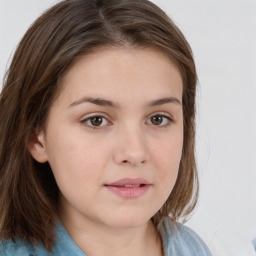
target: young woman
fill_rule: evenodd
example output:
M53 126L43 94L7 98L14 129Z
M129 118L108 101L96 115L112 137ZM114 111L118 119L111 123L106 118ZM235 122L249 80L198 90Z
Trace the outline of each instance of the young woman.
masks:
M164 12L147 0L71 0L60 2L46 12L31 26L18 46L6 78L0 98L0 239L0 254L25 256L64 255L90 256L105 255L146 255L151 256L210 255L208 248L194 232L178 222L190 214L196 204L198 192L198 181L194 155L196 71L190 47L182 34Z

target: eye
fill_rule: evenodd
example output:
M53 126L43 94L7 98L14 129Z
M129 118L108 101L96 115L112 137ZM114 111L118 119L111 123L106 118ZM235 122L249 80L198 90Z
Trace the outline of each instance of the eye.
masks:
M165 127L169 125L173 120L169 117L165 115L160 114L156 114L156 115L151 116L147 121L148 124L156 126Z
M104 117L100 115L94 115L96 116L91 116L81 121L81 123L85 125L90 128L99 128L105 126L109 124L109 121Z

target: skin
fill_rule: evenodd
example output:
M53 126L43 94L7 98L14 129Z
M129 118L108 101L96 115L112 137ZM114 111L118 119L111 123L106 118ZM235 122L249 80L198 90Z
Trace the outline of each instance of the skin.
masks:
M51 167L60 191L59 217L71 236L81 249L89 255L162 255L161 240L150 220L166 201L174 186L177 177L183 144L182 83L182 78L175 64L165 55L158 51L151 49L125 48L106 48L81 58L69 69L60 82L61 90L60 94L51 107L45 129L38 133L37 141L31 145L30 152L37 161L42 163L48 161ZM149 181L151 185L147 192L138 198L124 198L117 195L108 190L105 185L126 177L131 178L143 178ZM103 99L103 101L88 102L88 98ZM95 115L102 118L91 119Z

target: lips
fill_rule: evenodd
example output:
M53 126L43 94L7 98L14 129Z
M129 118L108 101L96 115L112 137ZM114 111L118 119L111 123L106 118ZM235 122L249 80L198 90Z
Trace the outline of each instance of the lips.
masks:
M108 190L116 195L117 195L124 198L137 198L145 194L152 185L150 182L145 179L139 178L134 179L130 178L125 178L120 180L119 180L109 184L106 184L105 186Z

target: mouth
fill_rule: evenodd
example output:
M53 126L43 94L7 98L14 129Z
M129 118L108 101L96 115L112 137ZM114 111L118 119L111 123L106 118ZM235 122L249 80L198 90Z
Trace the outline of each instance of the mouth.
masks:
M130 187L128 188L138 187L145 186L145 184L131 185L133 184L125 184L127 185L119 186L120 187ZM118 186L117 185L117 187L118 187Z
M124 198L128 198L133 199L131 198L136 198L140 197L146 193L152 185L150 182L144 179L139 178L133 179L129 178L125 178L106 185L105 186L109 191L120 197Z

